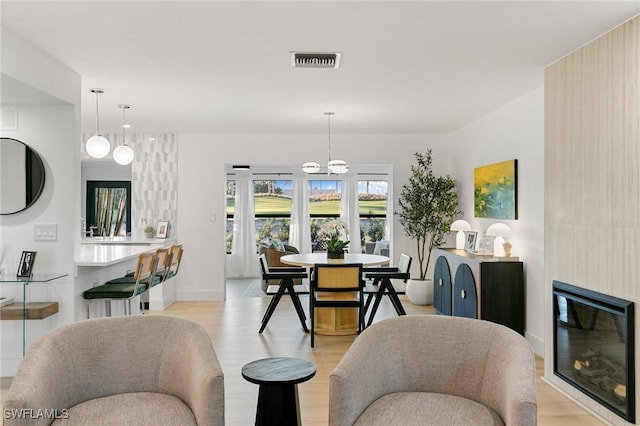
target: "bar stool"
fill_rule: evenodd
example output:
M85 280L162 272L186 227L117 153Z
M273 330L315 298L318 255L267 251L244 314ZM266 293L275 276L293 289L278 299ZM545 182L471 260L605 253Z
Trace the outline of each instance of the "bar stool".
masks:
M111 280L104 284L85 291L83 296L87 303L87 317L90 318L90 305L93 300L104 300L106 305L106 310L107 316L111 317L111 300L120 300L125 302L124 307L125 315L131 315L132 311L131 306L131 301L134 297L142 294L151 287L161 282L161 278L156 275L158 260L158 253L156 251L139 254L136 267L133 276L126 276Z

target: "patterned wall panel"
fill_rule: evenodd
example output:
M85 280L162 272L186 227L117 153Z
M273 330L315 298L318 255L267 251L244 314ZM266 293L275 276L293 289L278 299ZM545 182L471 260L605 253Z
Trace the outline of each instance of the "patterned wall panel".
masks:
M132 165L132 215L134 219L132 223L132 235L141 237L145 226L150 225L156 228L158 221L169 221L170 225L168 237L177 237L177 189L178 185L177 156L177 136L173 134L126 134L127 144L134 150L135 156ZM111 142L113 150L120 142L123 135L117 134L103 134ZM83 134L82 140L84 141L91 135ZM82 152L86 152L83 143Z

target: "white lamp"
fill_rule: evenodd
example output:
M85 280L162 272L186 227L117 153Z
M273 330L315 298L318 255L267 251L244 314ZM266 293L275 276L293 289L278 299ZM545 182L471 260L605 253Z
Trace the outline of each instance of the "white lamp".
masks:
M471 231L471 225L467 221L463 220L455 220L451 225L450 229L453 231L458 231L456 235L456 249L461 250L465 248L465 235L464 231Z
M119 104L117 107L123 109L122 132L122 144L115 148L113 152L113 158L115 162L121 165L128 165L133 161L134 157L134 153L132 149L126 144L125 133L126 128L130 127L126 122L125 115L125 111L130 108L130 105Z
M313 174L311 173L316 173L320 171L320 164L316 162L307 162L302 165L302 168L303 172Z
M488 228L486 232L487 235L495 237L494 244L494 257L505 257L503 245L505 241L503 237L510 235L512 229L507 225L503 223L495 223Z
M104 92L102 89L97 88L93 88L89 90L96 95L96 133L87 140L85 146L87 152L91 157L98 158L103 158L109 153L110 149L110 144L108 140L100 134L99 127L98 97L98 95Z

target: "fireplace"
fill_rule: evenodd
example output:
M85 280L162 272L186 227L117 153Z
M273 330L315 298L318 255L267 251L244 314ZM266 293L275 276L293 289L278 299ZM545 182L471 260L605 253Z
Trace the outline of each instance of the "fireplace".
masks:
M629 422L635 423L635 379L634 356L634 306L632 302L581 288L557 281L553 281L554 323L554 374Z

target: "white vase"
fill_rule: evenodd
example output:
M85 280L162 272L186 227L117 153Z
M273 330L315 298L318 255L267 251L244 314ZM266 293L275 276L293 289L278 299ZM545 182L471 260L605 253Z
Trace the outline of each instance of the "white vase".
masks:
M431 279L422 280L414 279L410 279L407 284L406 289L406 295L410 302L417 305L429 305L433 304L433 280Z

